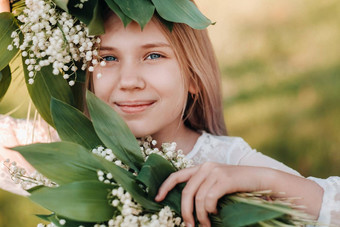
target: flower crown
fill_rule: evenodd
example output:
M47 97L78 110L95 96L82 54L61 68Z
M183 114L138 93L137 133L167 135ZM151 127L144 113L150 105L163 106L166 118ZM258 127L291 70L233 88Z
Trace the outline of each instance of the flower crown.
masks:
M79 84L85 82L85 69L92 71L93 67L98 64L103 66L107 64L98 57L98 45L100 41L99 35L104 34L104 20L103 16L108 9L114 12L122 21L125 27L133 21L138 23L142 30L155 14L171 31L174 23L184 23L195 29L203 29L212 24L198 9L192 1L187 0L93 0L11 0L12 13L0 13L0 34L5 34L0 39L0 49L2 54L0 58L0 101L5 94L10 83L11 75L9 64L13 58L22 57L23 72L29 93L36 107L45 120L52 125L49 108L51 96L58 98L72 105L79 103Z

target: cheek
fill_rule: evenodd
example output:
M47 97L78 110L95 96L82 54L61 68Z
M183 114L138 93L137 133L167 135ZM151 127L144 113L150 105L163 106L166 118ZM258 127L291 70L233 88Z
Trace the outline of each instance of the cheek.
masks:
M158 91L161 95L166 101L166 112L167 112L171 113L169 114L174 116L180 114L181 114L184 109L186 104L188 91L183 82L182 78L180 74L177 74L173 73L175 74L170 74L169 77L165 78L158 78L158 81L155 78L155 81L159 82L154 85L157 86Z
M103 69L97 70L95 69L92 76L93 78L94 92L96 95L96 96L105 101L108 101L109 98L115 85L114 80L113 82L113 77L111 77L104 71L107 71ZM102 74L103 75L99 78L97 77L98 73Z

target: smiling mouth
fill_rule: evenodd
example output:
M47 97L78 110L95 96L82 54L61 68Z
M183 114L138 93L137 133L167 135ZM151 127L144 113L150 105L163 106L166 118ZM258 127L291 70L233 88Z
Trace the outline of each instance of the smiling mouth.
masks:
M133 114L142 112L153 105L156 102L154 101L136 101L132 102L115 102L114 104L123 112L129 114Z

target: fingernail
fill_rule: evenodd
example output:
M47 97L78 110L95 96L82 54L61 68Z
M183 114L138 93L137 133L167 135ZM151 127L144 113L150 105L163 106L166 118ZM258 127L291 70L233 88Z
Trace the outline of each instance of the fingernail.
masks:
M185 226L187 227L191 227L193 226L189 223L185 223Z

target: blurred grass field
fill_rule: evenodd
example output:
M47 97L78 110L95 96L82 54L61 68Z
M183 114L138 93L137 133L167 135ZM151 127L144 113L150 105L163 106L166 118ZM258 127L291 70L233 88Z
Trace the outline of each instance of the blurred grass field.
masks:
M243 137L253 148L282 162L297 170L304 176L326 177L332 175L340 175L340 102L340 2L336 0L313 1L303 0L282 0L272 1L268 0L236 1L213 0L207 1L199 0L198 5L211 20L217 22L215 26L210 26L209 31L219 60L223 78L223 89L224 111L228 129L230 135ZM31 214L42 212L41 208L33 205L27 199L0 191L0 226L34 226L40 221ZM25 117L27 110L27 93L16 88L24 82L17 80L0 105L0 113L6 113L22 102L23 106L12 116Z

